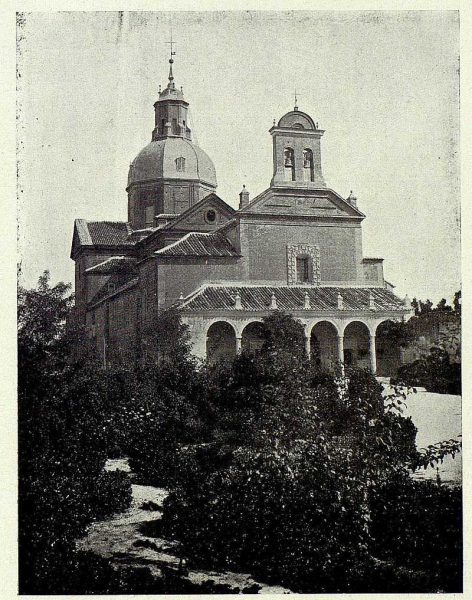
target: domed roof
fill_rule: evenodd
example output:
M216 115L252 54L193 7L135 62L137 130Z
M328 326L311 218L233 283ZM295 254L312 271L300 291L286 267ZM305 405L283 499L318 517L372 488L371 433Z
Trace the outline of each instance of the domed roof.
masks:
M286 128L315 130L317 129L313 120L309 115L303 112L296 110L289 112L282 116L278 123L278 127Z
M180 137L168 137L150 143L140 152L130 165L128 180L128 186L134 183L165 178L170 179L184 179L196 180L208 183L216 187L217 185L215 168L209 156L200 148L188 140Z

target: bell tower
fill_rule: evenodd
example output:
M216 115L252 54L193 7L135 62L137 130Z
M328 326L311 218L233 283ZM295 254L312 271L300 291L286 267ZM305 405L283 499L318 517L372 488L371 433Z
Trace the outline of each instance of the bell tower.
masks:
M296 105L293 110L284 115L270 130L273 140L273 157L274 169L270 187L283 187L313 189L327 188L322 173L320 140L325 131L319 129L311 117L307 114L298 110Z

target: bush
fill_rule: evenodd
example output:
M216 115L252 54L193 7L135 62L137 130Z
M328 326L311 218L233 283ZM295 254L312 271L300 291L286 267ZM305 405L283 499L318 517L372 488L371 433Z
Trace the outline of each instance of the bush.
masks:
M460 488L450 488L427 481L413 481L408 478L398 478L388 482L379 488L372 498L372 524L373 550L378 557L393 563L396 567L401 566L418 571L430 572L430 589L422 589L429 592L442 591L452 593L462 593L462 494Z
M283 450L276 452L236 451L228 467L205 473L201 470L187 473L188 478L185 484L178 487L164 502L164 532L178 538L182 544L182 552L194 562L208 564L218 568L248 569L254 574L268 581L284 585L295 591L347 591L346 582L350 576L339 579L339 573L355 572L366 550L366 533L363 521L359 517L359 508L362 504L362 494L339 484L338 475L324 460L323 453L302 444L298 451L289 454Z
M392 382L403 385L423 387L428 391L438 393L461 394L461 364L451 363L448 353L444 350L440 348L432 347L430 354L411 363L404 365L399 368L397 376Z

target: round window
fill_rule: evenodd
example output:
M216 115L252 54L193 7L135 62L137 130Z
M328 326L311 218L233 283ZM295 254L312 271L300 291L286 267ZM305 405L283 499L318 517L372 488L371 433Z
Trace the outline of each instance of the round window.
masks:
M206 212L205 217L207 221L207 222L211 223L215 222L216 218L216 212L212 209L211 209Z

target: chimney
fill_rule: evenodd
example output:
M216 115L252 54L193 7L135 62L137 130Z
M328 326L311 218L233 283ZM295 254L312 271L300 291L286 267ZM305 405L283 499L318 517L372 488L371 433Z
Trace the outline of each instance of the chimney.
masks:
M246 207L249 203L249 193L243 184L243 188L239 195L240 200L239 205L239 209L242 209Z

